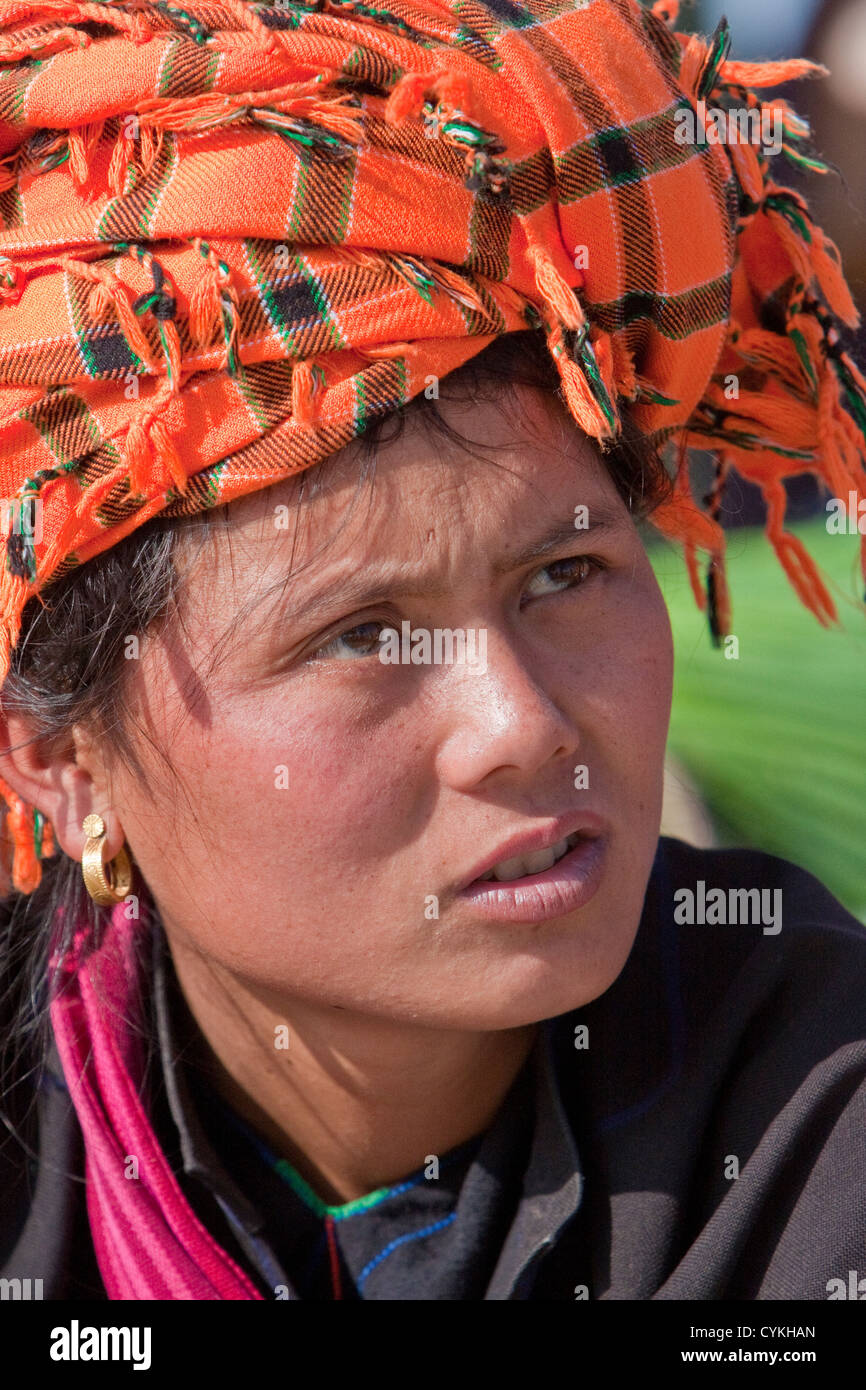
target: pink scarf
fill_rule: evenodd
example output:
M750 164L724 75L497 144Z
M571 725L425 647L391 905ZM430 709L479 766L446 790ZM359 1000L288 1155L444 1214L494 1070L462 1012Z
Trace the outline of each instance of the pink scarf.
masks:
M142 1046L142 983L146 975L138 959L138 940L144 931L140 923L128 921L124 902L114 909L100 949L87 954L88 930L79 929L62 968L66 977L51 1006L51 1018L64 1073L83 1133L86 1153L87 1208L97 1261L110 1300L235 1300L263 1298L251 1281L201 1224L184 1196L151 1127L142 1098L144 1087L144 1050Z

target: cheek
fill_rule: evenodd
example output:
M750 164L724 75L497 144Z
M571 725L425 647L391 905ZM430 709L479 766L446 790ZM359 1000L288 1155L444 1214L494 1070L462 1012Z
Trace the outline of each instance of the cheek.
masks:
M641 872L652 855L661 819L664 782L664 764L671 705L673 673L673 645L667 609L657 584L644 582L624 585L621 592L611 595L611 602L599 625L599 639L593 648L593 660L576 668L570 696L577 728L583 735L584 756L579 760L588 766L588 802L610 811L621 832L617 847L617 869L622 882Z
M362 714L358 700L344 701L332 692L327 701L315 690L308 692L276 688L254 699L230 703L222 723L208 731L207 746L191 742L184 755L185 777L197 790L196 807L207 835L234 846L228 856L242 862L254 844L264 877L293 881L293 892L304 882L333 884L336 866L344 879L399 844L413 800L413 786L397 753L411 736Z
M290 696L273 691L250 700L213 700L220 716L209 729L185 728L175 741L171 757L187 795L167 788L158 808L128 787L142 813L129 825L129 843L166 923L197 949L265 985L291 980L299 989L328 992L340 984L351 993L351 980L372 968L370 923L377 923L381 937L398 941L399 904L406 893L405 844L415 834L413 784L396 751L417 745L405 728L399 740L392 726L360 726L356 708L333 698L326 718L322 699L296 700L297 709L291 720L284 717Z
M595 692L593 700L604 713L605 722L619 727L621 737L615 741L634 747L658 750L666 741L673 685L673 644L669 617L663 596L652 576L643 575L634 584L621 586L598 621L600 635L590 676Z
M634 686L636 716L644 729L649 742L664 745L667 737L673 686L673 643L668 611L660 590L654 581L647 588L642 603L638 606L630 635L631 676Z

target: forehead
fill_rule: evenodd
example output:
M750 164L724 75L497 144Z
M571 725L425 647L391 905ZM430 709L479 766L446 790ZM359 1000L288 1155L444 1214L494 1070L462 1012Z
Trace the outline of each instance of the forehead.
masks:
M204 654L231 646L231 665L255 664L260 643L306 635L345 615L387 600L413 597L434 600L460 593L470 583L483 586L523 565L552 563L554 546L560 556L605 538L640 546L632 519L594 445L578 430L561 401L529 388L515 391L514 406L504 410L497 401L471 406L446 403L440 413L462 438L490 446L478 449L481 458L409 416L402 434L377 446L373 484L359 486L358 450L350 446L325 462L320 486L298 500L302 474L234 500L226 509L227 525L211 528L205 548L191 555L183 593L183 642ZM597 529L578 529L577 507L587 509L579 525Z
M515 384L512 397L503 392L477 403L443 397L438 403L440 417L465 441L465 446L436 429L418 413L409 414L398 437L376 445L374 482L360 485L360 452L355 441L319 466L230 503L232 537L259 551L273 550L277 563L283 563L288 545L297 566L317 567L316 554L325 546L363 565L384 553L408 557L429 544L431 528L456 543L470 544L490 531L504 542L545 523L548 510L581 505L606 511L626 511L593 443L580 432L560 400L546 392ZM329 544L339 529L339 544Z

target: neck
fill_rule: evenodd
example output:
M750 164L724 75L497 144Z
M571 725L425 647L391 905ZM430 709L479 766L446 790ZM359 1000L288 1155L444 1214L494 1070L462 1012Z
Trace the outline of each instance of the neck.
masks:
M437 1030L270 994L237 978L222 967L172 943L172 955L179 982L193 1020L190 1060L205 1070L219 1094L293 1166L323 1201L336 1206L398 1181L487 1128L530 1051L539 1025L489 1032Z

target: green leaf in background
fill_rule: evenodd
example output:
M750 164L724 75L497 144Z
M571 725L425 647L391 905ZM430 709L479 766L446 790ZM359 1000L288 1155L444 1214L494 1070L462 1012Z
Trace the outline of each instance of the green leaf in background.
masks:
M761 528L744 528L728 532L727 570L732 602L732 630L739 642L739 659L729 659L711 644L706 615L697 609L680 552L662 541L647 540L650 557L670 612L676 661L669 749L694 780L713 821L719 844L755 846L797 863L818 877L853 914L866 923L866 613L860 600L859 536L829 534L823 516L788 528L801 538L818 565L838 608L842 628L824 629L799 601Z

